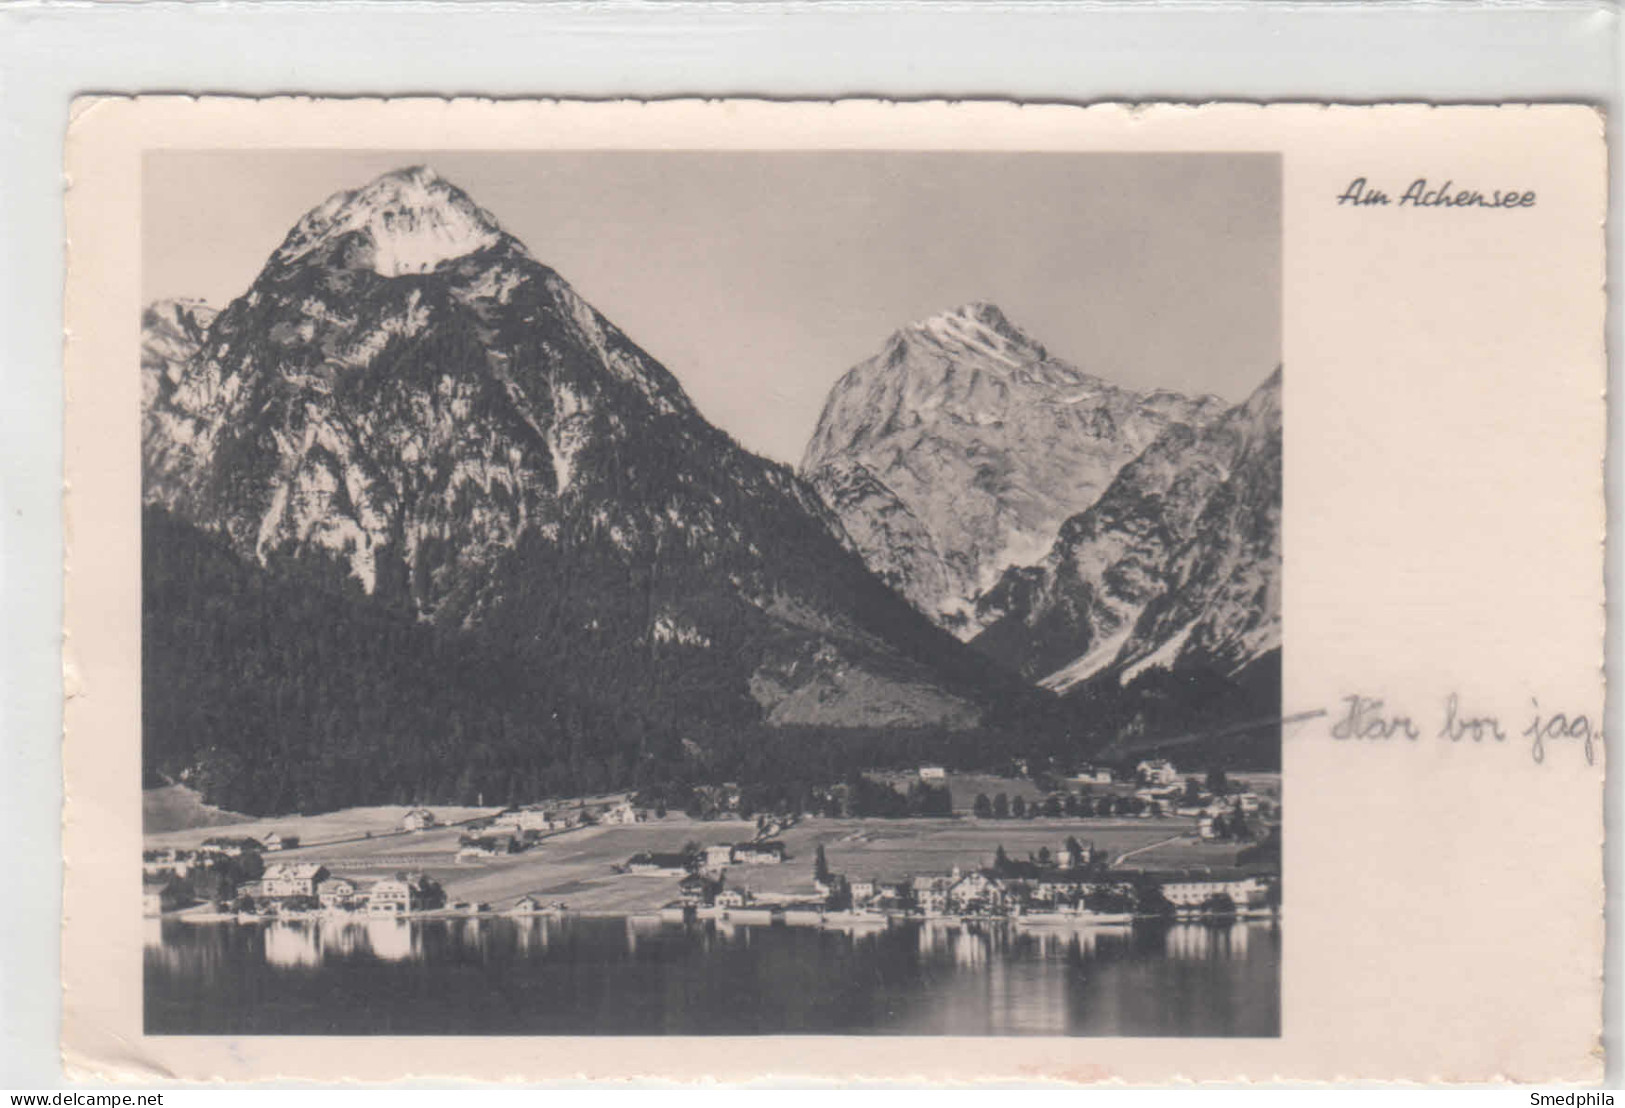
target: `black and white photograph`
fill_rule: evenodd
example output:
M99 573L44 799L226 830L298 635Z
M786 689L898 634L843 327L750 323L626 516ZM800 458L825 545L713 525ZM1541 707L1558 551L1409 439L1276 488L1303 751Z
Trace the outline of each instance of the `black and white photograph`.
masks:
M166 149L141 158L141 707L145 1034L152 1035L815 1035L1273 1038L1282 1035L1282 158L1266 152L579 151Z

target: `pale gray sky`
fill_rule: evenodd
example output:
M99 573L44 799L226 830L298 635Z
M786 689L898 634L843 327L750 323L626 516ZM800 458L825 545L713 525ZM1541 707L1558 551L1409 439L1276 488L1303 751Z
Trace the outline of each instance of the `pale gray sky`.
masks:
M677 377L704 414L752 449L792 464L799 459L831 384L848 368L876 352L891 332L916 319L977 299L990 300L1055 355L1127 386L1245 397L1280 362L1280 160L1275 154L866 153L165 151L149 153L144 162L143 287L146 298L191 296L221 307L241 294L299 216L331 195L404 165L425 163L460 187Z

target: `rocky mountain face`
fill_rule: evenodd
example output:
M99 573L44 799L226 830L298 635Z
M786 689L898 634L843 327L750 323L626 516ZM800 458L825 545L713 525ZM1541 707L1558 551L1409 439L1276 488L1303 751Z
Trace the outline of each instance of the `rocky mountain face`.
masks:
M675 379L457 188L421 167L330 198L295 226L247 291L216 316L198 304L154 304L143 319L145 501L223 544L244 564L327 573L336 584L445 632L470 631L525 653L531 681L579 686L601 699L669 696L704 717L759 718L772 724L969 726L979 719L977 659L891 593L840 541L840 525L790 469L749 454L699 414Z
M190 415L174 398L185 375L188 364L200 348L217 314L215 309L197 300L162 300L149 305L143 312L141 357L143 468L144 474L160 473L180 463L170 457L197 432Z
M990 304L973 303L905 327L893 335L878 354L848 371L833 388L801 464L801 473L818 491L870 568L934 621L963 639L973 638L998 614L978 599L998 584L1007 569L1040 561L1067 519L1096 502L1120 470L1172 427L1203 424L1224 410L1222 401L1161 391L1144 394L1114 385L1055 358Z
M1204 425L1169 424L1141 454L1121 469L1094 504L1066 521L1045 559L1032 566L1010 569L979 603L979 615L988 624L972 645L1046 687L1063 693L1089 681L1128 683L1153 670L1212 673L1231 678L1281 645L1281 372L1278 368L1246 401Z

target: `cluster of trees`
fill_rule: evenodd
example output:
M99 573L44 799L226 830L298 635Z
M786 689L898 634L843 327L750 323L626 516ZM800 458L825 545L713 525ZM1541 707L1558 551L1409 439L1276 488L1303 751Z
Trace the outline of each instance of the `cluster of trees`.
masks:
M189 866L185 876L176 879L176 883L184 896L195 902L233 903L237 898L236 893L238 886L260 879L264 868L260 854L256 851L245 851L237 856L214 856L205 861Z
M1019 796L1012 798L999 791L991 799L985 794L978 794L973 804L973 815L983 819L1029 819L1041 816L1052 818L1064 817L1075 818L1125 816L1137 816L1147 809L1147 801L1132 795L1104 795L1096 797L1076 793L1052 794L1040 800L1028 801Z
M953 809L951 793L946 786L936 787L917 781L910 783L906 791L899 791L894 785L872 779L862 774L852 774L842 790L832 790L824 806L824 814L858 817L897 818L931 816L952 816Z
M1237 864L1273 863L1277 873L1282 860L1281 833L1280 824L1272 824L1268 829L1263 839L1239 851L1237 855Z
M1025 861L1011 860L1001 842L996 848L992 869L994 873L1002 877L1032 877L1059 864L1047 846L1041 846L1037 852L1031 853ZM1104 858L1096 859L1086 850L1075 836L1068 836L1063 844L1068 855L1073 861L1071 871L1105 872L1107 866Z
M597 739L623 721L552 696L509 654L467 637L452 638L406 612L364 595L338 571L307 559L269 571L243 563L223 543L150 508L143 519L143 736L145 765L156 774L197 787L209 802L250 814L323 811L364 803L504 803L577 786L606 785L625 765L611 765Z
M1117 749L1138 759L1165 754L1185 759L1198 749L1204 762L1214 765L1263 769L1280 769L1281 652L1278 648L1262 656L1231 677L1216 670L1185 670L1147 669L1125 685L1116 672L1107 671L1062 697L1057 710L1067 715L1069 732L1083 750ZM1206 736L1198 746L1189 742L1193 736ZM1158 745L1160 739L1169 740L1165 748Z
M638 791L635 802L655 809L658 816L668 809L681 810L694 819L709 819L727 816L760 820L768 815L795 818L810 814L830 818L877 818L948 817L953 815L953 799L948 787L912 782L905 790L853 770L832 786L810 774L769 781L750 781L740 785L736 803L730 803L720 788L703 782L693 783L683 780L685 767L674 768L674 780Z
M1215 839L1243 842L1251 841L1254 837L1253 829L1241 811L1217 814L1213 820L1213 835Z

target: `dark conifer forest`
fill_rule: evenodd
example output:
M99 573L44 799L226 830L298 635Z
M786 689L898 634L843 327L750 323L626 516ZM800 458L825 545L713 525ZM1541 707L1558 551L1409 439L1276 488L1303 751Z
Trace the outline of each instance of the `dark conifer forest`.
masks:
M986 726L971 729L770 727L742 689L722 689L694 650L625 648L628 657L577 656L546 639L441 627L363 591L340 564L303 557L261 566L246 563L222 541L149 506L143 516L143 719L149 780L185 781L221 807L251 814L324 811L357 804L433 802L498 804L628 787L680 801L691 784L735 779L757 788L768 803L789 805L860 770L938 762L961 770L1002 768L1019 758L1061 768L1090 758L1124 732L1150 740L1267 716L1279 702L1279 653L1261 663L1247 684L1155 670L1125 690L1089 687L1066 699L1039 693L1007 699ZM1265 729L1202 747L1202 757L1219 764L1276 765L1277 731ZM1138 746L1122 755L1130 762L1150 749Z

